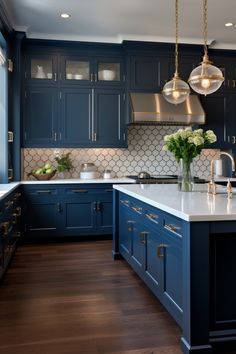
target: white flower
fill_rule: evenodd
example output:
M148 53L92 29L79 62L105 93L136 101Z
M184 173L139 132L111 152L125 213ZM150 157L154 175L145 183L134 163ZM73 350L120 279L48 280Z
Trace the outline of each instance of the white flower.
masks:
M166 142L169 142L171 138L171 135L166 135L164 138L165 143Z
M203 129L198 129L194 131L195 136L196 135L200 134L200 136L203 132Z
M212 143L216 142L217 139L216 136L212 130L207 130L206 133L206 137L210 143Z
M162 148L163 151L168 151L168 146L166 145L165 144Z
M199 146L199 145L203 145L204 143L204 138L200 136L196 135L198 136L193 137L193 141L194 145Z

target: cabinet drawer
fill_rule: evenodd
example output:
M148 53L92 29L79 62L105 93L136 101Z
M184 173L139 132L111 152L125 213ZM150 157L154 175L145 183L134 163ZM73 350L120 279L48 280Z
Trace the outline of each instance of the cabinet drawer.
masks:
M56 187L49 186L48 185L44 187L40 186L32 188L26 188L26 194L29 196L47 197L48 196L55 196L59 194L59 189L60 188Z
M78 185L74 185L70 187L66 187L64 190L64 194L72 196L72 195L76 196L87 194L97 194L95 195L104 194L111 195L112 197L112 190L113 192L112 185L109 185L105 187L103 186L100 188L96 186L92 185L94 186L84 184L80 184Z

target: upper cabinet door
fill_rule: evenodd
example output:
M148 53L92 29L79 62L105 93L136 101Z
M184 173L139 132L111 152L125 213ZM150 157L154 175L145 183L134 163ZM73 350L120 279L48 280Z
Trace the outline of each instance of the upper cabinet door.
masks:
M57 88L53 87L30 86L25 92L24 113L24 126L23 139L25 147L29 146L34 147L44 147L57 146L59 138L58 133L58 95Z
M94 97L94 124L92 127L92 133L94 145L98 147L127 147L126 134L126 128L124 120L124 90L120 89L115 90L115 89L97 89L93 91Z
M154 91L158 92L161 91L164 81L167 76L166 59L161 59L156 56L143 56L132 56L130 62L130 74L129 72L130 78L130 90Z
M72 87L68 88L63 88L61 91L61 125L60 129L61 133L61 140L60 142L62 146L77 147L86 147L91 145L92 139L93 116L92 97L92 90L88 88L79 88Z
M56 84L58 81L58 75L57 56L51 55L47 55L33 54L27 57L25 77L28 82L39 84Z
M227 58L219 56L210 56L210 60L212 60L213 61L213 65L217 66L222 72L225 80L222 84L221 88L219 90L223 92L224 91L232 90L232 91L236 90L236 58L232 57L233 58Z
M100 58L96 60L94 76L94 81L103 85L116 85L125 82L124 69L123 61L119 59L115 58Z
M62 56L60 62L60 78L62 83L65 84L73 84L86 83L91 82L93 78L92 75L92 65L91 58L86 57L70 56Z

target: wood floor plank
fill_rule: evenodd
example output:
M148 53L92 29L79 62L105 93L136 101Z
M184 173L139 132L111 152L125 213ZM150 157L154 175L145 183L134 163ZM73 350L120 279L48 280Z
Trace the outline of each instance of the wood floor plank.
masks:
M181 331L174 321L124 260L113 261L111 254L111 240L39 244L29 245L23 245L18 248L10 267L0 286L0 352L6 354L162 354L180 354L180 339Z

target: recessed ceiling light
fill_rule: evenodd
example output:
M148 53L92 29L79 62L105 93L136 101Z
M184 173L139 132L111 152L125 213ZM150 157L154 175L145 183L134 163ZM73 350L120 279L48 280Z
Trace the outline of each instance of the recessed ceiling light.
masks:
M71 17L71 15L66 13L63 13L59 16L61 16L61 18L67 19Z
M230 22L226 22L228 23L225 23L225 27L230 27L234 26L234 23Z

